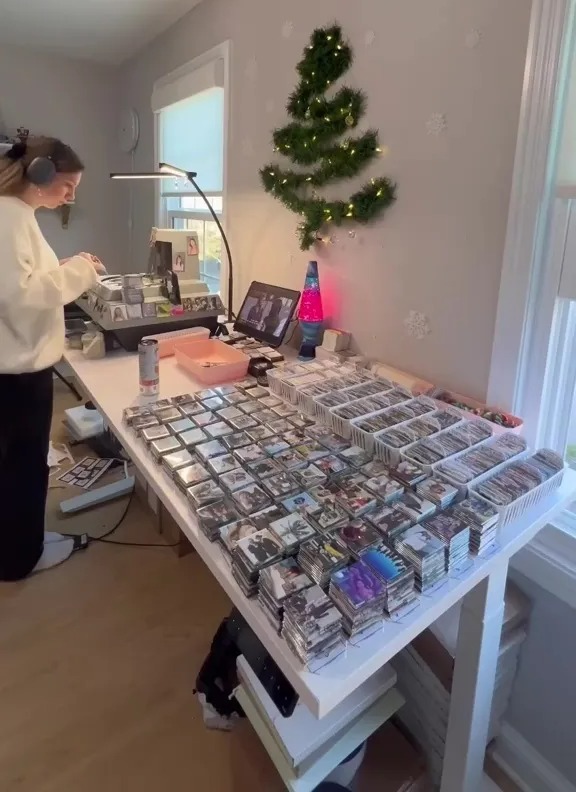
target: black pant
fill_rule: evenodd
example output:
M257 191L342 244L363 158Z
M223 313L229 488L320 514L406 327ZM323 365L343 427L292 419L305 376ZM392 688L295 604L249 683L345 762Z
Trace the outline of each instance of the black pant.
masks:
M38 372L23 374L0 374L0 581L12 581L24 578L32 571L43 552L44 528L49 469L47 463L53 404L53 372L49 369Z

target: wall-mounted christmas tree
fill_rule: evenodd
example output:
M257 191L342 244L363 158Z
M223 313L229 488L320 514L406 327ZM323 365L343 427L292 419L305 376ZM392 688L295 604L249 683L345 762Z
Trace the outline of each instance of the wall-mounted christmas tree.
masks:
M310 42L297 68L301 80L288 101L287 110L293 121L273 133L275 149L300 167L296 170L283 168L275 164L266 165L260 172L264 189L301 217L298 232L302 250L307 250L316 242L318 233L325 225L332 224L339 226L350 220L367 224L395 201L396 185L386 177L374 178L346 201L322 199L315 190L336 181L356 176L381 153L377 131L371 130L357 137L343 136L356 127L364 114L366 102L363 92L343 86L329 99L332 85L344 75L352 64L353 56L351 48L343 38L340 26L333 26L313 31Z

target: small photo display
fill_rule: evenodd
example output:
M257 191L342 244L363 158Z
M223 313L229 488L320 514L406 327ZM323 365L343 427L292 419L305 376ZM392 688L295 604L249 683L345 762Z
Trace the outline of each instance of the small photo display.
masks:
M238 467L220 476L219 483L230 492L234 492L256 483L253 476L242 468Z
M271 408L278 407L284 403L279 398L269 395L265 397L258 400L260 404L267 408Z
M236 385L222 385L214 388L215 393L219 396L223 397L229 395L233 393L238 392Z
M187 237L187 255L192 257L193 256L197 256L199 254L197 241L195 237L189 236L191 237Z
M183 445L189 448L197 445L209 439L205 432L202 429L196 428L182 433L178 436Z
M184 252L175 253L173 262L172 271L178 273L183 273L185 270L185 256Z
M252 484L234 492L232 496L240 511L247 515L257 512L272 504L269 497L266 494L258 485Z

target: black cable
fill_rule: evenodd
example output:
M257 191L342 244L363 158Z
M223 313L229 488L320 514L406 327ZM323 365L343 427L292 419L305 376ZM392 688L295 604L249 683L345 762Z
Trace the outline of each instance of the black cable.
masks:
M180 543L178 542L170 544L162 543L148 543L128 542L113 540L107 538L119 529L128 514L135 492L135 487L133 487L123 512L120 518L113 527L101 536L97 537L87 535L89 543L96 542L108 544L112 544L118 546L141 547L147 547L170 548L178 546ZM62 534L74 539L75 534Z

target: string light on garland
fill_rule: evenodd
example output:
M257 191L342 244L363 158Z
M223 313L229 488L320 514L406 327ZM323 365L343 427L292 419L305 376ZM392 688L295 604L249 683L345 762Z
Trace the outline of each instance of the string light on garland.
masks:
M369 130L363 134L340 141L341 137L357 127L367 108L364 93L346 86L341 88L329 99L326 95L326 89L345 74L352 64L353 56L350 46L343 38L340 26L336 24L330 27L315 30L296 69L301 79L288 101L287 109L291 122L273 132L274 150L282 152L297 166L313 166L312 170L290 170L271 163L260 170L263 188L301 218L298 228L301 249L306 250L313 246L326 222L338 226L352 219L361 223L368 223L392 204L396 197L396 185L386 177L374 178L346 201L329 201L318 196L315 190L332 182L355 177L382 153L376 130Z

